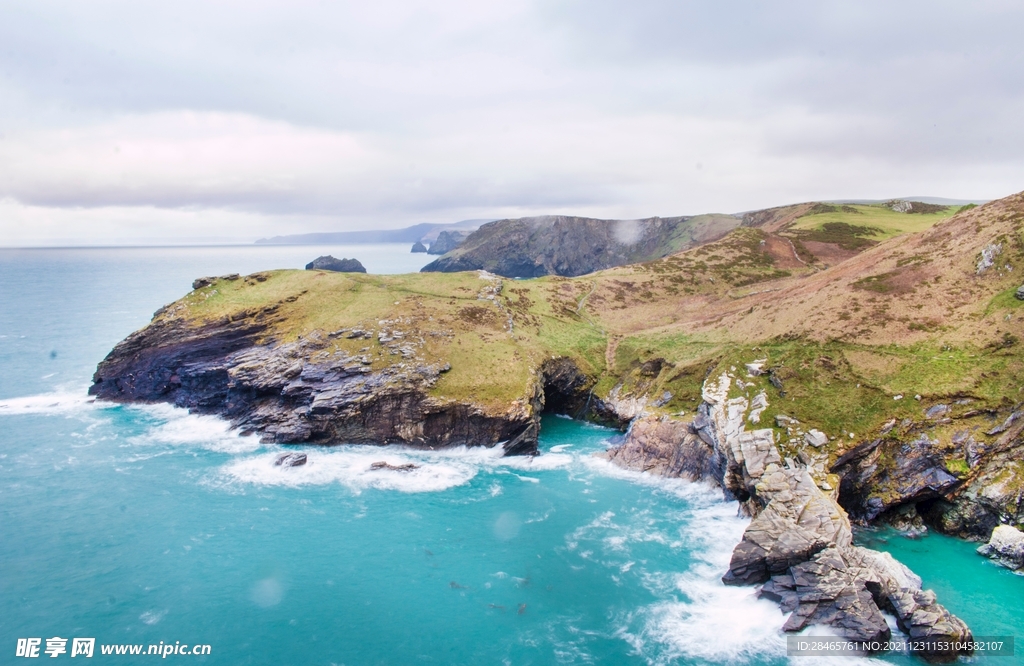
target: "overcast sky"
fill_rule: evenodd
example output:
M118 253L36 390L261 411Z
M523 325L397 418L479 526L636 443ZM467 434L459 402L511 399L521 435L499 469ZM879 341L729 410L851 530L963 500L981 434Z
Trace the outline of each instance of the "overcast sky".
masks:
M557 213L626 218L747 210L808 200L926 195L956 198L996 198L1024 189L1024 4L1016 1L838 2L529 1L225 2L65 2L0 0L0 245L235 239L245 241L276 234L408 226L420 222Z

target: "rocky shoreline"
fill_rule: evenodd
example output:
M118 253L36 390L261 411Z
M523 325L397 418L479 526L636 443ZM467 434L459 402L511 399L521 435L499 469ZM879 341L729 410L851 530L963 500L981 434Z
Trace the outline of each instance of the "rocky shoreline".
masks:
M892 635L883 612L893 615L900 629L914 639L942 641L969 641L972 635L966 624L939 604L933 592L921 589L921 579L889 555L853 545L851 524L837 501L838 492L824 480L816 481L807 465L779 455L772 429L746 430L753 409L747 397L728 398L735 378L727 373L706 382L702 402L691 421L665 416L642 416L633 423L622 445L606 453L612 462L626 468L717 485L753 519L736 547L723 582L729 585L759 585L758 596L778 602L783 611L791 613L782 630L799 631L811 625L826 625L850 640L885 641ZM931 661L951 661L968 652L922 650L919 655ZM755 400L759 403L766 401L761 393Z
M224 319L197 328L175 319L159 319L118 344L98 366L89 395L117 402L166 402L198 413L222 415L243 433L257 433L267 442L328 444L341 442L407 445L422 448L503 443L507 454L535 454L542 395L539 390L497 415L470 404L432 398L428 391L447 368L409 360L373 370L369 356L326 352L331 335L352 338L371 336L366 330L345 329L327 335L311 334L295 342L280 344L260 338L276 315L273 305L240 320ZM400 356L409 344L401 340L396 346Z

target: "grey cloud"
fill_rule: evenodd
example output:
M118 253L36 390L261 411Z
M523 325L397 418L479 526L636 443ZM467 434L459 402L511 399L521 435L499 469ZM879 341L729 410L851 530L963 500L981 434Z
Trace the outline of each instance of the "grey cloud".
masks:
M789 197L885 196L906 190L952 196L997 196L1024 183L1024 52L1018 45L1024 6L1014 2L709 2L577 0L493 3L400 2L347 4L177 2L154 4L119 1L83 3L42 1L0 3L0 98L0 194L28 204L66 208L103 206L225 209L280 217L386 215L397 224L408 219L489 216L492 209L571 212L623 217L736 210L786 202ZM287 126L280 141L253 136L258 155L250 160L204 159L220 145L206 135L186 157L170 161L160 149L121 176L107 154L121 134L142 144L173 145L190 137L151 121L143 132L129 129L161 113L229 114ZM327 144L351 134L370 152L356 160L336 160ZM63 133L94 137L57 151Z

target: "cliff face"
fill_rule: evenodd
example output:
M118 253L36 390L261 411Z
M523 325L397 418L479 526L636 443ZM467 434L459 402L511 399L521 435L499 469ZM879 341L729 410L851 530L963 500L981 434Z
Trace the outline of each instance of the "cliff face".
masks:
M507 277L537 277L547 275L577 276L628 263L655 259L721 237L740 224L740 219L723 215L707 215L694 217L650 218L639 220L604 220L566 216L554 216L501 220L484 225L472 234L458 247L422 269L426 272L452 272L481 269Z
M509 453L535 453L542 393L527 395L498 415L470 403L433 399L427 394L446 368L424 363L401 363L374 370L368 357L328 351L330 338L314 334L287 345L261 340L267 324L258 317L253 321L222 320L200 327L187 327L181 322L158 322L122 341L99 365L89 394L117 402L168 402L197 412L221 414L244 432L258 432L265 441L288 443L395 443L428 448L463 445L492 445L503 441Z
M399 444L418 447L489 446L501 443L508 454L535 454L542 409L582 416L592 409L593 372L582 371L578 361L555 353L531 327L538 318L502 300L503 282L492 275L436 276L440 294L466 293L462 298L425 299L420 291L404 291L406 281L423 290L424 275L383 277L349 273L283 271L198 279L191 294L155 313L152 323L118 344L98 366L90 394L117 402L166 402L198 412L222 415L243 432L256 433L268 442L332 444L348 443ZM563 334L570 314L546 317L547 324Z

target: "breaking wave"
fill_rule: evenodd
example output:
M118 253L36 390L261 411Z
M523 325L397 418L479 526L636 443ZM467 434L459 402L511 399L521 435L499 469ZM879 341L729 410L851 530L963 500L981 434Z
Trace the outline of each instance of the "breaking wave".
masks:
M110 407L108 403L99 402L94 398L87 395L86 391L61 390L49 393L0 400L0 415L32 415L36 414L53 415L69 415L103 407Z
M217 416L191 414L185 409L163 404L135 405L128 408L142 413L144 419L154 421L145 433L129 438L130 443L137 446L170 445L176 447L185 447L196 446L209 450L226 453L245 453L257 450L262 446L257 436L243 436L231 428L229 422Z

